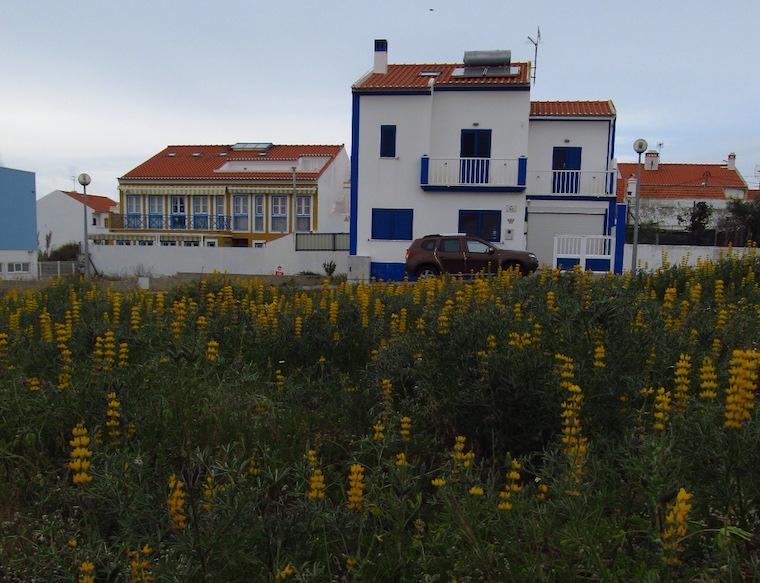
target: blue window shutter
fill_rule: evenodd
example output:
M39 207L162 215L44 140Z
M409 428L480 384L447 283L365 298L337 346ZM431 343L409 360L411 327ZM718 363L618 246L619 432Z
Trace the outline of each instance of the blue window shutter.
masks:
M396 154L396 125L381 125L380 157L386 157L395 158Z
M413 229L413 209L382 209L374 208L372 211L372 239L385 240L411 240Z
M391 220L392 216L387 209L372 209L372 239L390 239L392 235L392 225Z
M412 240L413 220L413 209L401 209L395 212L395 239L402 240Z

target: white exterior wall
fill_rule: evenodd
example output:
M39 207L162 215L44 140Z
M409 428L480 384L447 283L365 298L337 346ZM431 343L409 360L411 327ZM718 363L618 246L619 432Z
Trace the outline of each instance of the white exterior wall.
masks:
M350 162L346 152L343 148L333 162L319 178L318 185L317 232L344 233L349 232L348 218L349 214L349 189L346 182L350 180Z
M685 229L689 222L679 224L678 215L688 216L690 210L696 202L706 202L714 209L707 228L714 228L728 213L727 209L728 199L685 199L663 198L642 198L640 202L640 223L653 223L664 229L681 230ZM629 208L634 207L630 203Z
M83 237L83 217L82 204L60 191L54 191L37 200L37 230L38 246L40 250L45 250L46 234L52 233L50 250L70 242L82 243ZM103 226L103 218L108 213L94 213L92 209L87 207L88 234L108 233L108 229ZM92 225L93 215L97 218L97 226Z
M333 260L336 264L336 273L347 273L348 252L295 251L295 235L291 234L276 240L268 242L264 248L202 247L125 246L111 245L90 245L90 253L96 269L107 276L132 276L139 275L170 276L179 273L202 273L221 272L243 275L272 275L281 268L285 275L294 275L306 271L324 274L322 263Z
M485 192L425 192L420 185L421 157L426 154L433 158L460 158L461 129L492 129L491 157L513 159L526 154L528 149L528 120L530 105L529 91L457 92L439 92L429 95L360 96L360 113L358 162L357 256L370 256L374 262L405 262L405 252L411 241L371 240L372 208L413 208L413 239L432 233L458 232L459 210L498 210L502 212L501 231L502 239L496 244L506 248L525 249L524 227L525 197L523 193ZM396 125L396 159L380 158L380 125ZM504 239L507 228L513 231L513 240Z
M37 265L37 250L0 250L0 280L20 280L37 279L38 270ZM8 269L8 263L29 263L29 271L25 273L10 273Z
M552 190L551 173L553 162L553 147L581 147L581 171L600 172L612 169L609 158L611 151L611 120L550 120L530 119L527 184L527 194L550 194Z

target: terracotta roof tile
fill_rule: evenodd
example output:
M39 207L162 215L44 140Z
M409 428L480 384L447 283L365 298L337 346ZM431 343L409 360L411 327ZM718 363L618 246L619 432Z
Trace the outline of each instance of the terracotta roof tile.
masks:
M660 163L657 170L645 170L642 163L641 178L641 198L648 198L721 199L725 199L725 188L747 189L747 185L740 173L736 170L730 170L725 165L715 164L696 164ZM617 199L622 201L625 197L628 179L636 173L636 163L618 163Z
M401 90L418 89L427 90L429 80L435 77L435 87L521 85L529 86L530 68L530 62L512 62L511 66L519 68L518 74L514 76L484 77L452 77L455 68L463 67L463 64L389 64L387 74L370 73L353 85L353 89L358 90ZM436 77L419 75L421 72L440 72Z
M532 101L530 113L531 117L616 117L616 111L613 103L610 99L605 101Z
M96 212L108 212L118 205L119 203L105 196L88 194L87 197L87 206ZM83 195L74 191L60 191L62 192L80 203L83 203Z
M748 192L747 198L750 200L760 200L760 189L749 189Z
M295 162L301 157L324 157L329 159L319 170L308 172L296 172L297 180L316 180L343 149L343 145L273 145L261 156L257 150L235 150L229 145L177 145L167 147L163 150L124 175L120 180L148 179L227 180L279 180L292 179L292 172L270 171L218 172L219 168L229 161L290 161Z

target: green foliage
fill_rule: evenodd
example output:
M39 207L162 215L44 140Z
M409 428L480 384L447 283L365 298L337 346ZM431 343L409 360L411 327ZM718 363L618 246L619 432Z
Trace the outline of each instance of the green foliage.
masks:
M760 262L752 252L694 268L674 267L623 277L545 271L523 278L513 271L468 282L446 276L415 283L342 284L307 290L216 276L164 293L138 290L120 296L89 281L59 281L36 292L6 292L0 299L0 559L2 576L10 580L73 580L82 561L93 561L97 580L128 580L135 551L150 546L143 556L156 580L273 580L277 574L300 581L395 581L738 580L758 571L760 514L760 424L753 410L740 430L723 427L733 349L757 349L760 342ZM569 356L583 397L579 417L589 450L576 480L563 438L563 416L570 395L560 384L555 354ZM669 505L682 487L694 496L677 564L668 565L662 537ZM681 354L691 355L688 398L682 412L673 403L664 432L653 429L656 389L675 390L674 367ZM88 429L92 454L91 483L75 487L69 467L73 427L82 420ZM173 529L167 501L171 474L184 482L186 529ZM700 398L699 368L706 355L714 360L719 386L717 399ZM349 467L358 463L365 469L361 510L347 508ZM324 475L324 498L308 497L315 464ZM72 353L71 389L57 389L67 350ZM518 492L502 496L514 467L519 467ZM107 421L117 417L120 435L110 444ZM401 434L401 418L411 418L410 439ZM54 339L45 341L45 314L49 313ZM121 343L128 346L127 366L118 366ZM466 438L458 458L454 445L458 435ZM108 330L114 332L114 349L103 343ZM396 465L401 452L409 465ZM497 508L508 499L511 511Z
M685 224L688 231L694 233L700 233L706 230L714 209L710 204L704 201L698 201L687 211L678 216L678 220L679 224Z

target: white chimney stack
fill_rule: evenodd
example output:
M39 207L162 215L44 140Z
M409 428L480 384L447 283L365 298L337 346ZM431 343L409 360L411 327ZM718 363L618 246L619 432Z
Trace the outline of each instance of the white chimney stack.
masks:
M627 181L627 187L626 194L628 199L634 199L636 194L637 185L637 181L635 177L631 176Z
M660 159L659 152L652 150L645 153L645 161L644 166L645 170L658 170Z
M378 74L387 74L388 68L388 58L387 54L388 48L388 42L384 39L376 39L374 42L374 62L373 73Z
M736 154L732 152L728 154L727 164L727 168L731 170L735 170L736 168Z

